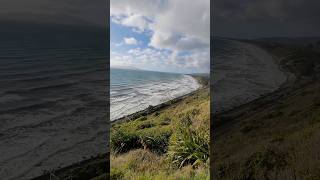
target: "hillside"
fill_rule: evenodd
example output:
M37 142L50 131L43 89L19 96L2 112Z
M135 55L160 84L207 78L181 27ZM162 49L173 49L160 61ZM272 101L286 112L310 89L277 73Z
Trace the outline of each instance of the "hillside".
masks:
M167 105L152 108L147 115L139 113L141 116L132 118L126 121L121 121L112 125L110 147L111 145L111 173L111 179L141 179L172 179L193 177L195 179L209 179L209 133L210 115L209 111L210 107L208 81L208 77L197 76L198 81L203 84L203 88L175 100L165 103Z
M320 59L319 51L305 46L291 46L277 42L264 42L260 41L249 41L265 49L275 56L283 70L294 75L295 78L289 78L287 83L277 91L266 95L254 101L236 108L230 111L221 114L215 115L211 126L213 139L211 159L212 171L213 178L220 179L320 179L320 155L319 151L320 143L320 84L319 80L320 66Z

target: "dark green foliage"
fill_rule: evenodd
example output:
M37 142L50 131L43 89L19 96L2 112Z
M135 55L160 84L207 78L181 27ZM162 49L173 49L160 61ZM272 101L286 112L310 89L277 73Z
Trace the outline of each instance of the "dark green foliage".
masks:
M151 150L153 152L160 154L165 153L167 150L168 143L171 133L172 132L166 131L161 132L150 134L152 133L146 132L125 132L121 130L116 130L118 131L113 132L111 136L111 140L110 144L112 152L117 153L124 153L134 149L142 148Z
M140 138L140 142L144 149L148 149L155 153L160 154L162 154L166 152L167 151L169 139L171 135L171 133L164 133L160 134L156 134L152 136L142 135Z
M121 130L116 130L116 131L112 133L111 138L110 144L112 152L117 153L123 153L129 151L129 150L138 148L142 147L141 144L140 142L139 144L139 137L138 135L134 133L124 132Z
M173 136L171 137L168 152L167 154L170 160L180 168L190 163L192 166L196 166L201 163L205 163L209 157L209 135L205 131L200 129L196 130L193 130L190 125L191 119L190 121L189 116L185 116L187 117L181 120L182 124Z

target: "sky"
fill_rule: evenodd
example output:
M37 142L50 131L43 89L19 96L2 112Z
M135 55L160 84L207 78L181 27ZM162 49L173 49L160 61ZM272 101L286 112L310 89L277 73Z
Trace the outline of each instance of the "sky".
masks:
M213 13L213 20L212 27L213 35L238 38L248 38L271 37L305 37L320 36L320 25L319 21L320 13L320 0L215 0L214 5L212 9Z
M133 0L110 0L110 63L111 67L132 67L146 70L157 71L183 73L208 73L210 61L210 0Z

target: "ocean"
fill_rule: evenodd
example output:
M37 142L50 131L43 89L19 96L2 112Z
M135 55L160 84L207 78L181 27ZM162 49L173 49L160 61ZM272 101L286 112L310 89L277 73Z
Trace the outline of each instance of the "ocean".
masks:
M141 70L119 69L115 68L111 68L110 81L110 119L115 120L138 111L146 109L150 105L154 106L167 101L186 94L191 92L199 88L200 86L197 81L189 75L169 73L157 72Z
M1 26L0 33L1 40L0 45L0 155L0 179L28 179L42 174L44 170L51 170L70 165L93 156L107 152L108 142L108 127L107 104L108 100L107 61L106 30L90 27L78 27L59 25L6 22L0 22Z

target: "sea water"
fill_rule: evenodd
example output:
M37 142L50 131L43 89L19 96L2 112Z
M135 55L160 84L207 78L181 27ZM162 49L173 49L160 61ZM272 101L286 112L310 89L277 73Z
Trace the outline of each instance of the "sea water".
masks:
M41 175L44 170L51 170L67 166L96 155L106 153L108 145L107 91L108 87L107 76L107 52L105 34L105 30L93 27L78 27L58 25L6 22L1 22L0 37L0 145L0 179L28 179Z
M110 113L111 121L147 108L149 105L153 106L167 101L186 94L192 92L200 87L196 79L189 75L170 73L159 72L131 69L123 69L111 68L110 81L111 81L110 88L110 105L111 103Z

